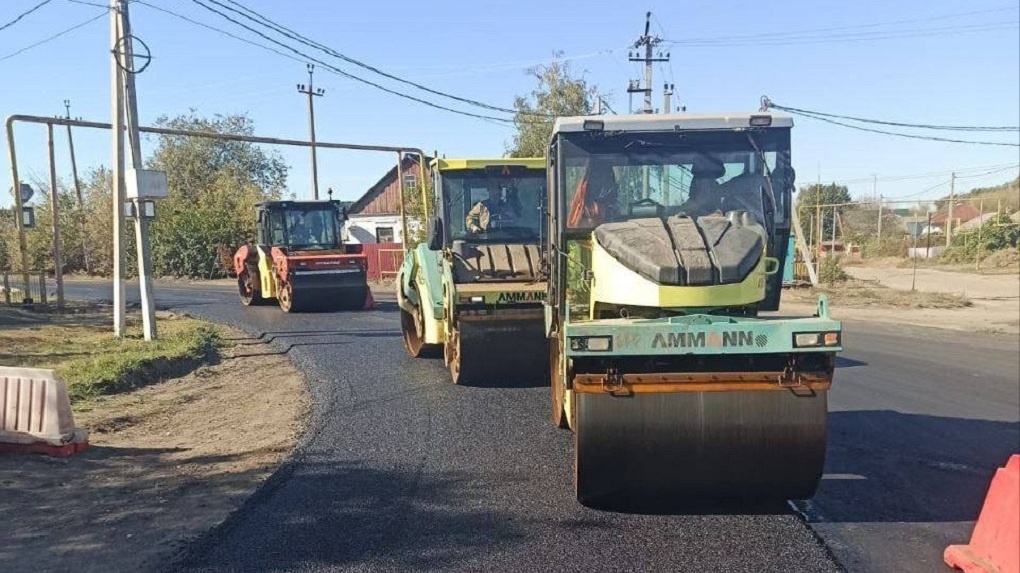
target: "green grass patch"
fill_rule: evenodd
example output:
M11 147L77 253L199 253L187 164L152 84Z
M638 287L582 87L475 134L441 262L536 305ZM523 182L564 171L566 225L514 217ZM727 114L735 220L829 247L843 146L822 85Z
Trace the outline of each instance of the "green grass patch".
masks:
M138 317L130 317L126 336L119 340L112 335L112 321L107 313L88 312L69 316L56 315L39 317L31 322L18 322L16 327L0 329L0 366L31 367L53 369L66 381L73 403L101 395L116 393L184 374L214 357L220 341L217 329L209 323L191 318L173 316L157 321L159 338L147 343L143 338ZM0 315L0 325L14 322Z

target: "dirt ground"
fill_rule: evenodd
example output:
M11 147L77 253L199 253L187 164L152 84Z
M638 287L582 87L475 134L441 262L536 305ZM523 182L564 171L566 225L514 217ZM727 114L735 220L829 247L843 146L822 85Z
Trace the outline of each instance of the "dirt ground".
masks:
M226 345L216 364L202 367L186 376L124 394L95 399L75 414L77 425L90 431L91 449L66 459L37 456L0 456L0 510L4 532L0 539L0 571L135 571L167 567L179 547L224 520L266 478L291 449L303 429L308 401L303 380L286 356L273 351L267 344L232 330L225 330Z
M975 332L1020 333L1020 274L991 274L987 275L917 268L916 287L918 291L963 294L971 304L969 308L883 308L853 307L832 303L831 313L838 319L875 321L890 323L909 324ZM910 291L913 278L912 269L887 266L855 266L845 266L845 271L856 279L873 283L901 291ZM794 290L784 294L783 311L800 314L813 308L814 295Z

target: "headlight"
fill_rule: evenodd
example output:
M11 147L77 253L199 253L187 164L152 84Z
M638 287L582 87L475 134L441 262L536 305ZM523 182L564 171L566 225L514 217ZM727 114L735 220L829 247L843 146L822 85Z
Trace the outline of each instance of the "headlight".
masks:
M612 350L612 336L597 336L595 337L570 337L570 347L572 351L580 351L603 352Z
M793 336L794 347L800 348L805 347L814 347L825 346L830 347L835 346L839 346L840 342L840 332L814 332L812 333L795 333Z

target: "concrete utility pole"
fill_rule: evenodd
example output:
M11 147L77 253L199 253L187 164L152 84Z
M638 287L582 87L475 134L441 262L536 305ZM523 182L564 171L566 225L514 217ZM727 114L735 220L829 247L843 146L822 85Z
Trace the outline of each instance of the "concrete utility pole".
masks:
M674 85L669 83L665 83L663 92L664 98L664 102L663 113L667 114L672 113L671 97L673 94Z
M60 209L55 162L53 124L47 124L47 130L49 173L49 178L51 198L51 206L53 241L54 274L57 287L57 303L59 308L63 308L64 304L63 271L62 246L59 216ZM45 290L45 279L40 287Z
M72 128L69 123L67 126L67 133L72 174L78 204L80 225L81 241L81 248L84 266L87 274L91 274L92 272L88 250L86 229L84 213L85 205L84 207L83 195L78 175L72 133ZM65 99L64 102L66 119L71 120L70 109L70 100Z
M317 163L314 110L314 97L320 97L324 95L324 88L313 88L313 78L314 64L308 64L307 67L309 79L307 86L303 84L297 84L298 92L308 95L308 106L309 120L312 180L314 196L315 201L319 199L319 192L317 174Z
M126 63L123 69L125 95L124 110L131 154L132 176L136 178L143 167L136 93L133 44L127 0L120 0L121 6L120 12L121 22L123 59ZM157 331L151 279L151 247L147 217L143 216L144 199L135 198L134 203L138 275L144 339L150 341L157 338Z
M953 213L955 198L955 178L956 180L955 172L951 173L950 190L950 196L948 204L948 209L946 225L946 247L951 246L953 218Z
M111 88L112 170L113 262L113 302L114 334L118 337L124 337L126 323L125 310L125 284L123 274L123 255L122 250L124 230L124 208L125 198L124 175L124 145L123 78L121 70L125 63L118 45L121 37L121 18L122 0L110 0L110 12L111 34L110 38L111 62Z
M660 52L657 56L653 57L653 49L662 42L661 38L650 35L650 28L651 12L647 12L644 33L633 43L633 48L637 50L643 47L645 52L643 56L637 51L628 53L629 62L641 62L645 63L644 82L643 88L636 82L631 82L628 88L628 93L644 93L644 104L643 113L653 113L652 102L652 64L656 62L669 62L669 53L664 55Z

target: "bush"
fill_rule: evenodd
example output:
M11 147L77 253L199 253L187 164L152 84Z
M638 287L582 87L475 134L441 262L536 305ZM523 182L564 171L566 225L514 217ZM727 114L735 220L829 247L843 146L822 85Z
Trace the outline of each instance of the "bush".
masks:
M832 284L845 282L851 277L843 270L841 261L839 257L829 256L822 259L820 267L819 277L819 281L824 284Z

